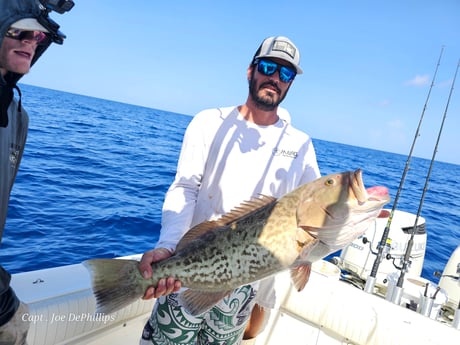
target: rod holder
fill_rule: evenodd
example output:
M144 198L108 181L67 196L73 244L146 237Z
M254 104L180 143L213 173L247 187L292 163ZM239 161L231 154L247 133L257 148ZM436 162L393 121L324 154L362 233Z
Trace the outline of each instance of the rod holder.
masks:
M452 327L458 330L460 330L460 309L457 309L455 313L454 319L452 323Z
M434 302L435 299L429 296L421 296L420 303L420 314L421 314L427 317L430 317Z
M366 283L364 289L365 292L371 294L374 292L374 289L376 281L376 277L373 277L369 276L366 281Z
M393 303L399 305L400 305L404 289L402 287L394 286L392 292L392 294L389 300Z

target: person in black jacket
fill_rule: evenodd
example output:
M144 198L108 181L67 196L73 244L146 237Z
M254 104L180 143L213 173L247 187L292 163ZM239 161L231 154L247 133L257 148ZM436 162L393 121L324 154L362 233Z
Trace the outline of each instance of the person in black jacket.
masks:
M65 37L59 30L59 26L47 16L51 10L59 10L54 5L55 1L21 0L0 0L0 241L3 234L10 195L23 153L28 129L28 116L21 103L21 94L17 85L18 80L29 71L31 67L52 42L62 44ZM0 344L25 344L29 325L27 314L27 306L20 302L10 285L11 275L0 265ZM70 9L73 5L73 1L60 1ZM16 89L19 99L14 96Z

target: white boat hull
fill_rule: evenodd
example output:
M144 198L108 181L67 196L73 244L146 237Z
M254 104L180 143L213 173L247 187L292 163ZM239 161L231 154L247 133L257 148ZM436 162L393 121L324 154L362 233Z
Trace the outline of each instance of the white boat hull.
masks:
M143 327L152 309L154 301L145 301L141 300L111 315L95 315L96 303L92 292L89 273L82 264L71 265L17 274L13 275L11 284L20 300L29 305L29 314L23 317L31 322L27 340L29 345L80 344L107 344L116 345L137 344ZM116 334L117 338L109 339Z
M326 261L315 262L310 280L303 291L299 293L292 288L288 271L276 275L277 306L272 312L264 330L254 341L246 341L245 344L268 345L279 345L287 342L291 345L310 344L328 345L337 344L386 345L406 344L457 344L460 337L460 331L445 323L440 322L390 302L378 296L366 293L338 279L339 269ZM144 325L151 312L153 301L139 301L112 315L95 315L95 300L91 291L89 274L82 265L73 265L13 275L12 284L19 297L29 305L31 326L28 337L29 345L74 344L100 344L137 344Z
M329 263L319 262L308 283L304 290L299 293L290 286L288 272L276 276L277 307L272 314L265 330L254 343L258 345L279 344L287 343L291 345L304 344L360 344L365 345L452 344L458 344L460 337L460 331L453 328L448 324L436 321L404 307L391 303L376 295L366 293L338 279L337 275L328 275L321 266Z

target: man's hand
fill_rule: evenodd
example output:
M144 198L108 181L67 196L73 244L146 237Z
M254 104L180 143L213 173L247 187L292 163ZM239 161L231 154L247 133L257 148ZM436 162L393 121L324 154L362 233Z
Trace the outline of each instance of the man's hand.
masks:
M152 276L152 270L151 263L163 260L171 256L172 254L168 249L164 248L157 248L144 253L141 260L139 264L139 269L141 273L145 279L150 279ZM177 292L181 287L181 283L179 280L175 280L173 277L169 277L160 279L156 287L155 286L151 286L147 288L144 294L143 299L157 298L164 295L167 295L173 292Z

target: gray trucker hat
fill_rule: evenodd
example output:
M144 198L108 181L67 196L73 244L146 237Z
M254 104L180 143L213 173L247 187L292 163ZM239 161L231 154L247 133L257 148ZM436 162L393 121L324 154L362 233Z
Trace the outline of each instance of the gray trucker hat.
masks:
M270 57L282 59L288 62L294 66L298 74L302 74L303 72L299 65L300 63L300 53L298 49L291 40L286 37L282 36L273 36L265 39L260 46L255 54L253 60L253 64L256 59L265 57L270 58Z

